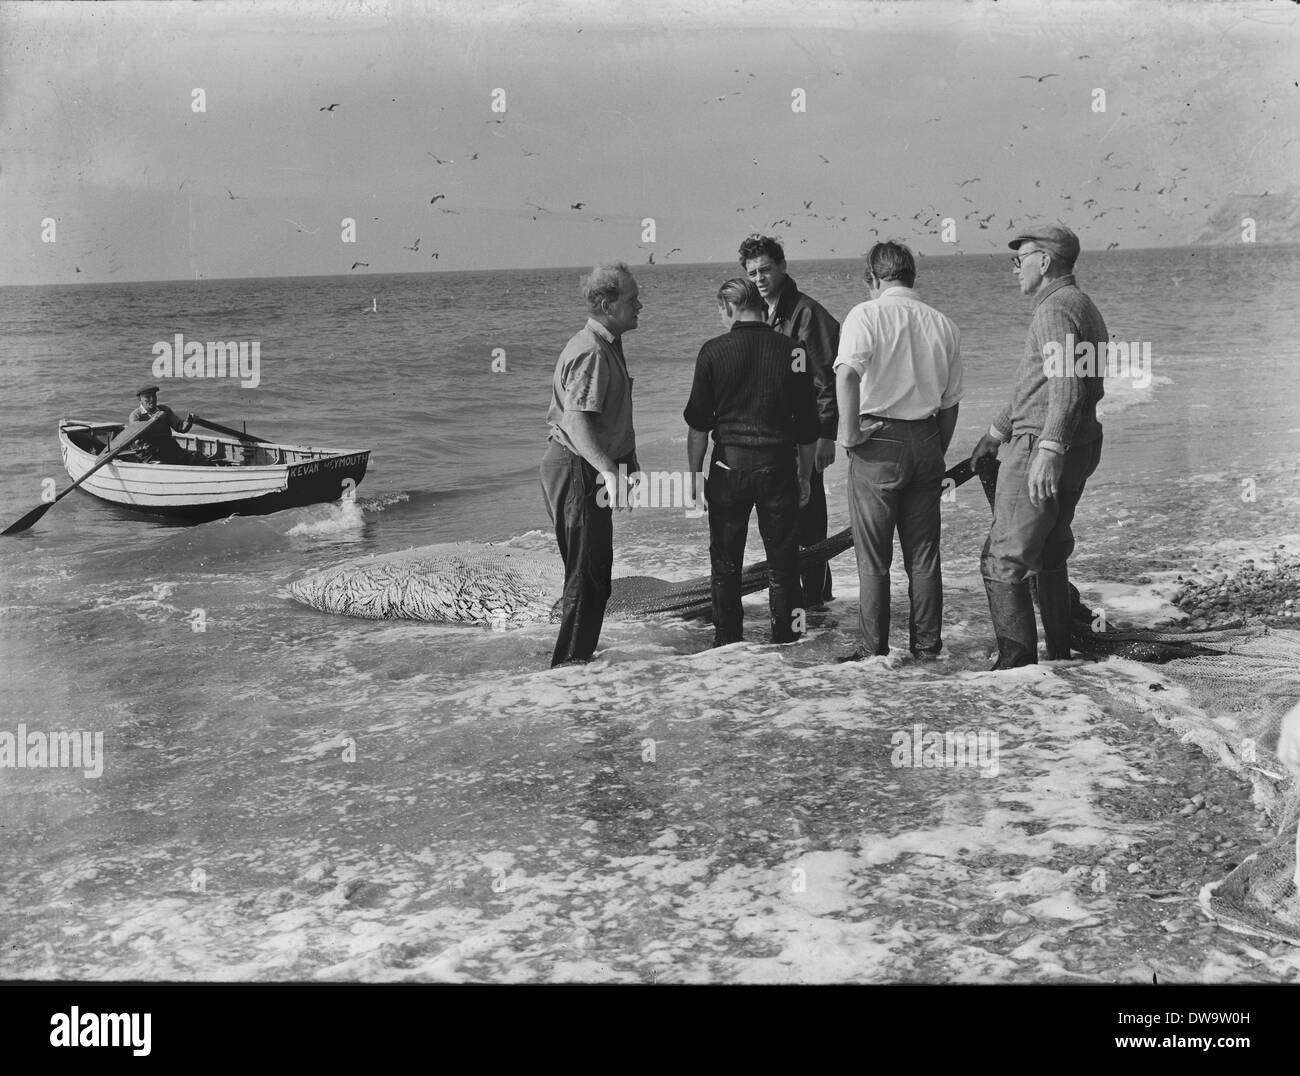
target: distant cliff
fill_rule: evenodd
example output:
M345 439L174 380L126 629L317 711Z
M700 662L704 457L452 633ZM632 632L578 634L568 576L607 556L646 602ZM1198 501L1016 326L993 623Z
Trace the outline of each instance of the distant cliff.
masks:
M1255 242L1262 244L1300 242L1300 189L1294 187L1280 192L1266 191L1261 194L1237 194L1225 199L1209 218L1199 233L1190 240L1193 245L1236 245L1242 243L1243 219L1249 218L1255 221Z

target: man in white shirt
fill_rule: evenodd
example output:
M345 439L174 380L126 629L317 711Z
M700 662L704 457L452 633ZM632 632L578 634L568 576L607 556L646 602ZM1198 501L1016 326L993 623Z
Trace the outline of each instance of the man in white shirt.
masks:
M955 429L963 383L959 333L952 320L922 301L913 289L916 273L913 255L902 243L878 243L869 251L866 278L874 298L853 308L843 322L835 364L840 442L849 452L848 497L859 577L861 647L841 661L888 654L890 615L889 576L896 528L910 585L909 646L915 657L932 658L941 651L942 587L940 560L940 504L945 454Z

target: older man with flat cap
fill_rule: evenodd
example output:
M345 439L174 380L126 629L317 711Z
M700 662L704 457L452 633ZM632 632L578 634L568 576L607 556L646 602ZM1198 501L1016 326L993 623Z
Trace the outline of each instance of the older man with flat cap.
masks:
M186 434L192 427L195 417L191 412L183 419L171 408L157 401L159 390L156 385L148 385L138 390L136 395L140 405L128 415L128 423L146 422L160 411L166 416L165 421L156 423L136 441L136 451L142 461L178 465L211 465L212 461L201 454L184 449L175 441L172 430Z
M1066 562L1075 545L1071 524L1086 483L1100 461L1103 431L1095 410L1104 393L1105 356L1110 334L1095 304L1076 284L1073 268L1081 249L1076 235L1065 226L1049 225L1024 231L1010 242L1020 291L1034 300L1028 338L1011 399L972 451L972 464L997 456L1002 443L1011 447L999 470L992 527L982 553L981 567L998 645L997 670L1037 663L1037 635L1029 579L1036 576L1048 660L1069 659L1072 599Z

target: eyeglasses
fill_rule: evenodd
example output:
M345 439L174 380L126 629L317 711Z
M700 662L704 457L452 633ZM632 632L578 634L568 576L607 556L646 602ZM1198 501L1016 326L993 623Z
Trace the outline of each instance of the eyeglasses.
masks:
M1019 269L1023 259L1034 255L1049 254L1050 252L1043 250L1034 250L1015 255L1012 260L1014 268Z

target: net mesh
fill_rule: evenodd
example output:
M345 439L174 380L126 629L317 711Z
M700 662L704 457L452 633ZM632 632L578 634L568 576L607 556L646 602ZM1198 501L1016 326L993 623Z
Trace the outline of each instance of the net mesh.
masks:
M1169 712L1165 718L1213 758L1252 780L1256 801L1276 828L1274 838L1238 865L1223 882L1203 894L1203 907L1222 925L1237 932L1300 944L1300 892L1297 888L1297 823L1300 818L1300 785L1276 757L1284 720L1300 701L1300 631L1261 624L1252 624L1219 634L1213 645L1222 649L1222 657L1184 659L1169 663L1164 674L1188 687L1198 709ZM1287 730L1294 736L1297 715L1287 719ZM1230 716L1228 724L1215 719Z

